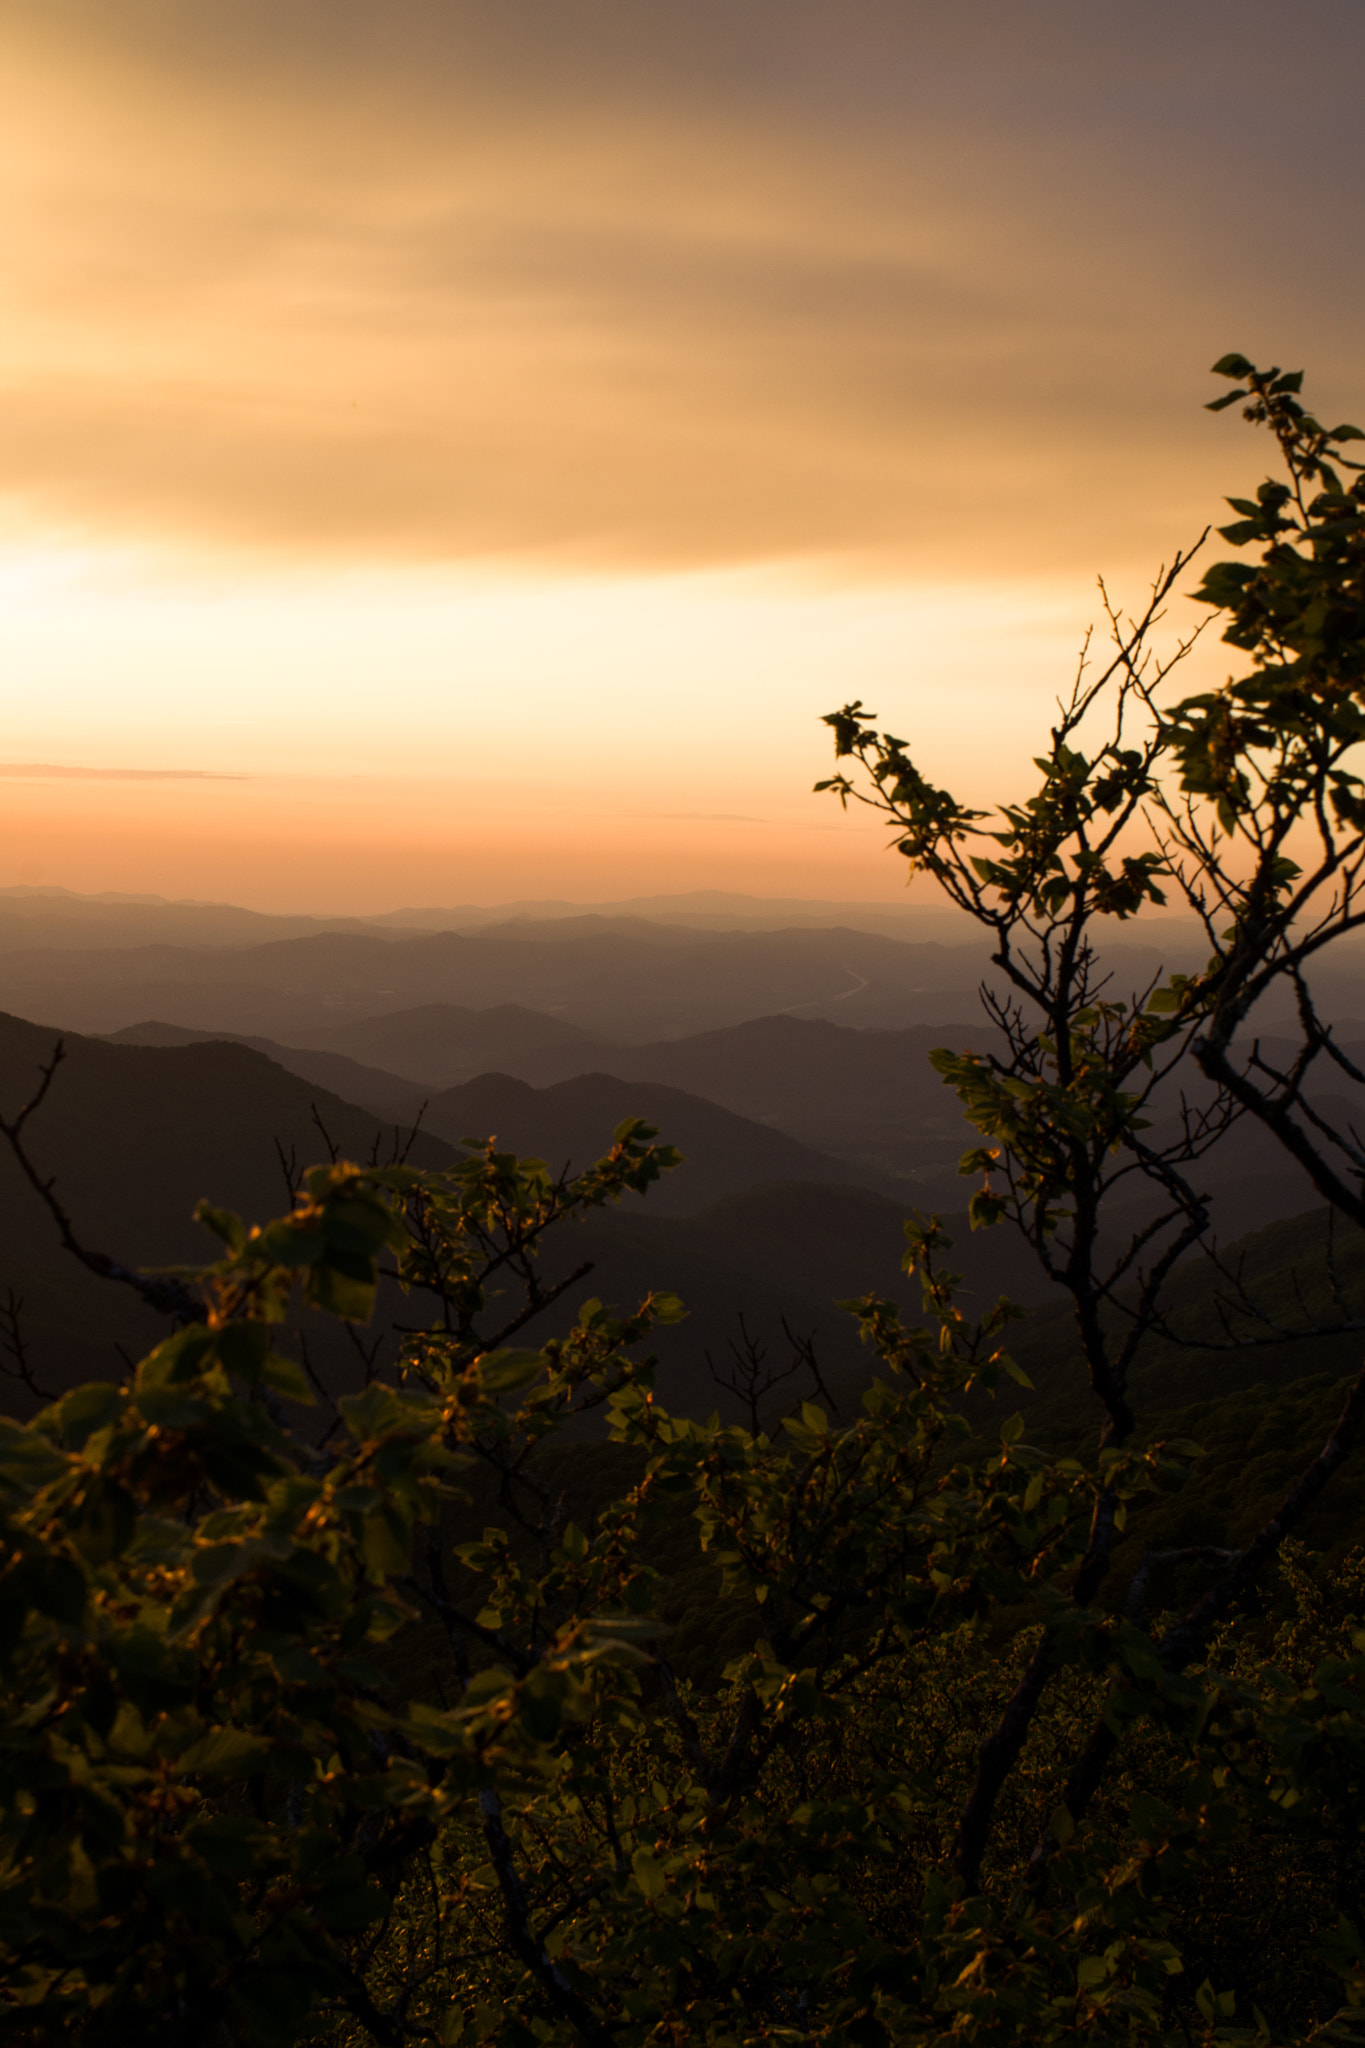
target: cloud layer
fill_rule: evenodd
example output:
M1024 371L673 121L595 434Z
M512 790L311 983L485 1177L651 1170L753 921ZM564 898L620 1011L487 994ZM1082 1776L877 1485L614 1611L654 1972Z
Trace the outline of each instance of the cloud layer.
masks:
M1308 361L1326 403L1349 409L1361 310L1358 205L1364 143L1354 106L1365 28L1356 0L1318 0L1286 45L1282 7L977 0L949 11L920 0L689 0L689 5L515 0L290 0L27 3L0 11L0 36L20 111L0 145L8 246L0 355L0 490L11 528L368 561L436 562L512 556L626 571L816 556L876 575L1022 574L1170 551L1240 479L1226 424L1200 417L1207 361L1232 346Z

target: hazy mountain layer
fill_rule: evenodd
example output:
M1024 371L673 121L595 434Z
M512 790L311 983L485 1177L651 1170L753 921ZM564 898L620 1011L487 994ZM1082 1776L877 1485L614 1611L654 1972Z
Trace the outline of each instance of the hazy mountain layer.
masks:
M680 1292L690 1308L686 1322L657 1336L662 1396L684 1408L734 1407L713 1385L707 1359L724 1369L742 1312L752 1337L780 1356L783 1318L799 1339L811 1334L843 1399L867 1367L838 1299L875 1288L917 1311L918 1287L900 1273L905 1200L837 1182L838 1165L817 1159L815 1174L776 1180L811 1161L793 1142L675 1089L597 1076L536 1090L500 1075L441 1096L439 1122L452 1138L497 1131L507 1144L541 1153L603 1150L618 1111L652 1114L692 1157L652 1195L554 1234L544 1252L548 1279L593 1263L554 1313L558 1323L591 1294L625 1304L658 1287ZM257 1218L279 1212L286 1197L275 1141L307 1162L324 1150L313 1108L344 1152L363 1156L390 1139L382 1122L243 1046L211 1042L169 1047L114 1045L73 1038L49 1097L30 1128L34 1159L56 1183L85 1241L144 1266L212 1257L213 1242L189 1217L201 1195ZM14 1288L36 1370L57 1384L122 1369L116 1345L135 1358L165 1331L126 1291L92 1278L61 1250L51 1221L6 1154L0 1152L0 1201L7 1226L0 1252L0 1290ZM1018 1332L1015 1348L1039 1382L1035 1398L1006 1394L1054 1432L1081 1418L1066 1305L1051 1308L1031 1254L1008 1228L972 1234L958 1216L951 1259L977 1309L1000 1293L1044 1304ZM1134 1380L1147 1410L1335 1367L1359 1339L1351 1330L1321 1345L1279 1338L1270 1347L1211 1352L1152 1343ZM1264 1229L1240 1251L1248 1285L1284 1327L1299 1318L1299 1296L1331 1315L1319 1216ZM9 1114L31 1091L53 1035L14 1018L0 1018L0 1105ZM1196 1262L1178 1280L1179 1311L1198 1340L1219 1334L1214 1298L1226 1277ZM328 1374L343 1382L356 1364L335 1330L321 1348ZM1363 1265L1358 1233L1337 1247L1351 1300ZM419 1140L413 1156L431 1165L453 1156L437 1131ZM1225 1166L1233 1183L1253 1184L1234 1137ZM1288 1199L1284 1172L1267 1180L1267 1199ZM1307 1277L1301 1290L1289 1271L1297 1260Z
M382 1114L409 1116L442 1072L466 1082L496 1070L539 1085L586 1073L607 1072L623 1081L681 1089L810 1147L841 1164L838 1172L926 1208L956 1209L965 1197L957 1160L977 1138L927 1057L934 1046L985 1049L992 1040L986 1027L951 1022L896 1031L858 1030L824 1021L779 1015L692 1036L633 1046L609 1043L556 1019L512 1005L482 1013L446 1004L335 1027L321 1037L430 1081L416 1088L399 1075L343 1061L338 1053L249 1040L289 1069L349 1095ZM1296 1215L1319 1199L1306 1175L1263 1128L1248 1120L1227 1134L1193 1177L1213 1201L1213 1229L1225 1239L1253 1230L1275 1217ZM1343 1094L1319 1099L1319 1113L1342 1130L1360 1122L1365 1105ZM196 1035L178 1027L146 1024L117 1035L132 1042L175 1043ZM525 1099L505 1092L489 1099L493 1118L510 1115L518 1132L525 1130ZM1115 1231L1145 1213L1146 1193L1112 1204ZM777 1162L764 1177L813 1176L809 1163ZM1187 1099L1206 1099L1208 1088L1195 1073L1181 1080ZM1266 1057L1288 1056L1288 1045L1269 1037L1261 1041ZM1365 1045L1346 1044L1347 1054L1365 1066ZM1154 1125L1156 1135L1175 1134L1170 1118Z
M240 1038L287 1068L386 1116L408 1116L445 1086L464 1084L494 1071L542 1086L593 1071L684 1090L844 1162L840 1171L879 1186L903 1182L905 1199L956 1207L963 1197L956 1165L972 1134L926 1055L935 1044L985 1045L990 1039L985 1029L948 1024L896 1032L860 1031L823 1022L783 1017L760 1019L713 1033L636 1048L610 1043L549 1016L510 1005L480 1013L452 1005L433 1005L334 1028L323 1036L347 1053L282 1045L265 1037ZM156 1045L195 1042L221 1035L150 1021L112 1034L116 1042ZM366 1054L383 1065L362 1064Z
M516 1002L613 1039L670 1037L781 1010L814 1015L832 1007L839 1022L875 1024L922 1021L971 1010L979 960L972 950L908 944L859 932L816 929L752 933L703 933L637 922L567 919L548 924L506 926L475 934L438 933L418 938L329 933L246 948L25 949L0 956L0 1005L75 1029L109 1031L148 1019L295 1041L346 1022L438 1001L480 1008Z
M241 1044L263 1054L286 1071L381 1116L406 1122L416 1116L432 1091L396 1075L333 1052L283 1046L270 1037L242 1036L150 1021L108 1035L113 1043L157 1047L223 1042Z
M455 1004L432 1004L336 1026L311 1034L310 1045L364 1059L431 1090L451 1087L489 1071L513 1072L526 1079L558 1079L613 1064L620 1048L559 1017L509 1002L481 1010ZM554 1069L542 1077L537 1064L544 1059Z
M912 940L966 941L973 935L962 914L946 903L894 901L868 902L760 897L733 892L709 890L586 903L555 899L527 899L495 905L463 904L395 910L374 914L285 914L250 911L233 905L113 893L85 895L57 887L0 887L0 951L10 944L131 944L157 942L196 945L240 944L334 929L363 929L381 933L447 930L470 931L514 921L541 921L594 916L643 920L699 929L776 929L802 925L841 926Z
M386 927L353 917L280 916L226 904L168 901L157 897L85 896L57 889L0 889L0 953L35 947L108 949L153 944L202 947L241 946L335 930L383 932Z
M272 1063L257 1050L218 1041L166 1047L113 1044L68 1036L67 1058L29 1132L34 1161L55 1182L84 1242L137 1266L212 1259L215 1243L190 1217L202 1196L256 1220L281 1212L287 1196L277 1145L304 1164L326 1155L314 1108L342 1154L364 1158L392 1142L392 1127ZM736 1228L668 1253L669 1208L697 1207L777 1173L797 1171L825 1186L809 1198L830 1218L843 1214L844 1197L880 1220L887 1283L896 1282L901 1204L833 1186L844 1169L759 1126L677 1092L591 1078L540 1092L501 1076L445 1097L441 1119L455 1139L498 1133L507 1144L545 1156L573 1152L583 1164L608 1148L614 1123L639 1109L660 1117L690 1156L649 1198L562 1232L546 1253L550 1272L566 1271L589 1255L601 1269L578 1285L564 1314L593 1292L629 1302L655 1287L685 1292L692 1314L678 1332L663 1332L672 1384L689 1388L742 1306L772 1335L784 1310L798 1321L829 1315L831 1292L848 1282L846 1220L834 1230L842 1249L827 1274L807 1247L799 1277L786 1270L781 1288L771 1260L749 1263ZM6 1152L0 1150L0 1206L6 1219L0 1282L23 1298L22 1322L39 1371L59 1384L120 1369L114 1345L137 1357L165 1331L128 1291L89 1276L61 1247L54 1224ZM55 1034L20 1020L0 1016L0 1107L9 1115L33 1090ZM432 1166L452 1159L452 1150L434 1131L417 1139L413 1159ZM858 1362L851 1324L834 1316L844 1366ZM334 1337L328 1354L335 1371L347 1369L347 1353ZM631 1233L653 1216L664 1236ZM871 1274L882 1261L868 1255L857 1269Z
M683 1153L685 1164L649 1194L652 1213L689 1214L759 1183L790 1179L846 1186L853 1179L895 1200L898 1191L884 1178L819 1153L778 1132L683 1091L648 1080L624 1080L603 1073L578 1076L541 1090L505 1074L488 1074L431 1098L422 1127L452 1142L496 1133L500 1148L544 1158L556 1172L567 1164L580 1171L604 1150L604 1139L627 1117L642 1116Z

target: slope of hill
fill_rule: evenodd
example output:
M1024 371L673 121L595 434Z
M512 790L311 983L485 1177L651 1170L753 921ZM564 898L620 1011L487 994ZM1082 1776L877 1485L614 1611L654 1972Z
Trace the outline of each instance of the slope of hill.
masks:
M496 1134L500 1147L544 1158L557 1170L567 1162L579 1170L600 1153L606 1135L629 1116L642 1116L683 1153L685 1164L650 1193L651 1210L672 1214L690 1213L757 1183L794 1179L838 1185L858 1181L895 1200L897 1191L881 1177L820 1154L781 1133L683 1091L647 1081L625 1081L605 1073L580 1076L539 1090L507 1074L488 1074L431 1098L424 1127L453 1142Z
M800 1336L814 1329L828 1368L850 1386L867 1367L850 1322L833 1303L872 1286L917 1309L917 1288L899 1274L906 1193L884 1182L851 1187L849 1164L816 1154L784 1135L668 1085L596 1074L538 1089L504 1075L488 1075L434 1099L434 1127L415 1155L431 1165L453 1156L445 1141L496 1133L507 1146L562 1162L597 1156L622 1115L645 1114L688 1155L688 1165L640 1200L561 1232L546 1249L547 1277L567 1272L586 1256L595 1264L555 1313L568 1316L591 1293L625 1304L656 1287L681 1292L691 1312L684 1324L658 1334L662 1390L667 1398L693 1410L715 1402L707 1356L724 1361L741 1310L759 1341L780 1349L784 1316ZM203 1194L255 1218L279 1212L285 1197L274 1140L306 1162L322 1152L313 1105L344 1152L364 1155L388 1138L381 1121L247 1047L219 1042L148 1046L68 1039L69 1058L31 1131L34 1156L56 1182L86 1242L141 1265L211 1256L213 1246L189 1216ZM0 1151L0 1195L7 1228L0 1249L0 1284L24 1296L23 1324L39 1368L64 1381L119 1369L114 1344L137 1357L162 1331L126 1292L96 1281L60 1251L48 1215ZM1360 1343L1355 1329L1316 1343L1291 1337L1251 1348L1206 1350L1219 1275L1193 1262L1177 1280L1178 1307L1196 1345L1149 1344L1134 1379L1145 1414L1347 1367ZM1049 1435L1084 1426L1066 1305L1049 1305L1029 1254L1007 1227L973 1235L958 1216L952 1258L978 1305L1002 1291L1039 1305L1014 1346L1039 1382L1030 1414ZM1282 1323L1290 1323L1299 1291L1310 1303L1328 1295L1321 1213L1267 1228L1243 1246L1250 1284ZM8 1113L28 1095L56 1034L14 1018L0 1018L0 1104ZM1228 1140L1221 1174L1252 1212L1294 1199L1282 1163L1255 1159L1251 1131ZM1365 1287L1365 1250L1353 1236L1340 1241L1336 1259L1348 1289Z
M211 1260L216 1242L191 1218L195 1204L204 1197L258 1221L288 1207L276 1142L304 1164L326 1155L313 1112L317 1108L337 1146L350 1156L388 1155L394 1131L373 1115L291 1075L254 1050L221 1042L162 1048L114 1045L67 1035L65 1060L26 1137L39 1170L51 1176L83 1242L134 1266ZM5 1147L0 1147L0 1211L6 1222L0 1245L0 1291L12 1287L24 1300L23 1324L39 1364L64 1381L119 1369L115 1344L135 1357L166 1332L164 1324L142 1308L129 1290L94 1278L61 1248L54 1224ZM8 1116L29 1098L59 1033L0 1014L0 1106ZM413 1162L436 1166L452 1159L450 1148L433 1135L423 1135L413 1148Z
M593 1072L682 1089L878 1175L925 1187L955 1181L957 1160L970 1138L954 1097L927 1061L934 1046L985 1047L992 1036L984 1026L950 1022L892 1030L864 1030L806 1017L770 1016L687 1037L630 1046L591 1035L561 1019L509 1005L481 1012L450 1005L433 1006L340 1025L309 1039L430 1085L446 1088L495 1070L542 1087ZM273 1054L302 1072L304 1053ZM944 1199L960 1200L962 1190L954 1185ZM356 1098L378 1106L374 1092Z
M274 1141L310 1160L323 1151L314 1106L344 1155L365 1158L376 1143L386 1150L394 1132L374 1115L286 1072L256 1050L222 1041L158 1048L111 1044L67 1034L65 1060L31 1129L31 1145L41 1164L81 1201L83 1214L111 1252L127 1260L192 1258L209 1243L188 1213L203 1195L252 1217L276 1213L284 1196ZM0 1098L8 1115L28 1096L59 1034L19 1019L0 1015ZM439 1165L452 1159L451 1149L434 1134L422 1134L414 1145L413 1163ZM32 1204L6 1195L7 1237L26 1230ZM0 1149L0 1161L10 1173L7 1153Z
M956 1162L976 1137L927 1057L935 1045L985 1049L992 1036L983 1024L946 1023L898 1030L858 1030L824 1020L775 1015L701 1034L631 1046L593 1037L566 1021L510 1004L479 1012L454 1005L433 1005L331 1027L303 1049L257 1037L243 1038L289 1069L387 1116L410 1116L422 1098L494 1071L541 1086L599 1071L624 1080L680 1088L843 1162L844 1176L897 1188L902 1198L921 1206L956 1209L965 1197ZM1201 1165L1196 1178L1213 1199L1214 1228L1226 1241L1277 1217L1297 1215L1319 1199L1305 1174L1262 1127L1244 1120ZM228 1034L157 1024L129 1028L113 1037L131 1042L176 1043ZM1315 1099L1320 1114L1343 1131L1361 1121L1363 1104L1343 1094ZM1111 1209L1113 1231L1129 1228L1145 1196ZM1183 1091L1202 1099L1208 1092L1197 1076L1186 1077ZM1264 1038L1266 1057L1289 1056L1287 1044ZM1348 1041L1346 1054L1365 1065L1365 1046ZM378 1059L383 1068L352 1063L342 1056ZM1337 1070L1329 1070L1344 1089L1351 1086Z
M580 1166L602 1153L615 1126L627 1115L646 1115L687 1155L687 1171L668 1179L656 1200L671 1213L694 1209L755 1183L790 1177L832 1183L850 1180L850 1163L814 1151L768 1126L685 1091L647 1078L631 1079L591 1072L539 1090L509 1074L484 1072L450 1090L431 1091L336 1053L281 1046L265 1038L221 1039L183 1027L150 1022L109 1035L111 1044L147 1046L226 1043L245 1045L291 1073L382 1115L411 1117L424 1108L423 1127L454 1141L495 1134L510 1149ZM535 1043L541 1023L567 1039L580 1036L552 1020L510 1010L454 1014L458 1022L469 1016L479 1028L471 1037L498 1038L507 1017ZM420 1049L419 1031L431 1024L445 1034L448 1007L437 1006L358 1028L386 1043L385 1027L395 1021ZM855 1163L852 1177L899 1199L889 1178Z
M691 1309L687 1323L659 1334L669 1384L697 1403L707 1350L720 1351L740 1308L780 1342L780 1315L831 1324L846 1367L858 1362L852 1325L830 1308L833 1290L870 1283L877 1264L894 1286L900 1245L900 1203L832 1185L845 1171L775 1134L685 1095L601 1079L544 1092L494 1076L490 1085L455 1091L445 1099L453 1137L497 1131L518 1149L553 1155L558 1146L586 1161L607 1148L614 1123L637 1110L661 1118L692 1156L652 1194L559 1233L545 1251L549 1275L570 1270L587 1254L597 1265L556 1314L568 1317L590 1293L631 1304L654 1287L682 1290ZM67 1059L29 1133L34 1160L55 1182L84 1242L136 1266L211 1259L215 1244L190 1217L201 1196L257 1219L278 1213L287 1199L275 1141L306 1163L324 1152L313 1106L342 1152L363 1157L392 1136L375 1117L285 1071L257 1050L216 1040L171 1047L118 1044L67 1036ZM22 1323L39 1373L60 1384L121 1370L118 1350L135 1359L164 1333L164 1325L126 1290L89 1276L60 1246L53 1223L5 1150L0 1148L0 1199L7 1227L0 1249L0 1285L23 1297ZM750 1216L761 1218L770 1199L785 1215L804 1205L810 1211L799 1277L774 1253L759 1253L762 1226L731 1219L689 1240L668 1206L701 1209L714 1195L750 1192ZM8 1115L30 1095L57 1034L21 1020L0 1016L0 1108ZM753 1193L755 1182L794 1171L819 1184L799 1195ZM454 1157L439 1134L419 1137L413 1159L436 1166ZM874 1217L879 1255L850 1260L850 1244ZM856 1228L841 1218L845 1195L862 1219ZM775 1221L766 1232L775 1244L785 1226Z
M1365 1233L1340 1221L1329 1230L1330 1211L1320 1206L1247 1233L1219 1254L1218 1263L1193 1258L1172 1279L1168 1323L1180 1341L1154 1333L1143 1345L1133 1372L1134 1395L1144 1412L1162 1412L1200 1401L1242 1393L1254 1386L1278 1389L1310 1373L1340 1374L1359 1371L1365 1323ZM1301 1335L1315 1324L1322 1334Z
M891 1030L860 1030L823 1020L781 1015L755 1019L707 1033L631 1046L593 1035L561 1018L511 1003L480 1011L452 1004L432 1004L301 1033L302 1045L285 1045L266 1037L152 1021L108 1034L118 1043L169 1044L226 1036L254 1046L289 1069L385 1115L406 1115L430 1094L497 1071L541 1087L595 1072L684 1090L851 1164L857 1175L906 1182L906 1193L917 1201L960 1202L956 1162L971 1139L954 1097L928 1062L928 1051L941 1044L985 1048L992 1036L984 1026L950 1022Z
M418 1114L431 1091L400 1076L333 1052L289 1047L269 1038L202 1031L152 1020L108 1034L111 1043L156 1047L218 1042L237 1043L261 1053L284 1070L383 1117L409 1121Z
M922 1176L929 1167L955 1173L957 1159L971 1140L955 1097L929 1063L929 1051L945 1043L956 1049L987 1049L995 1036L985 1024L948 1020L898 1029L857 1029L825 1019L775 1014L689 1037L623 1047L581 1045L535 1051L506 1063L507 1070L543 1084L583 1071L588 1061L624 1078L654 1081L683 1089L783 1131L805 1143L885 1174Z
M562 1060L568 1073L590 1072L606 1063L600 1057L604 1042L564 1019L511 1002L480 1009L440 1002L333 1026L309 1034L309 1046L331 1049L355 1059L371 1060L391 1072L423 1085L424 1090L448 1088L493 1070L520 1074L521 1066L543 1059Z
M905 1200L956 1209L965 1197L957 1160L978 1139L927 1057L935 1046L985 1050L993 1038L984 1022L947 1021L895 1030L856 1029L827 1020L776 1014L702 1033L630 1046L590 1037L559 1020L514 1010L473 1013L432 1006L427 1010L334 1027L327 1039L358 1057L365 1051L413 1077L443 1059L446 1073L493 1068L542 1087L597 1070L628 1080L678 1088L754 1120L842 1162L859 1177L899 1184ZM1319 1199L1306 1175L1263 1128L1248 1120L1235 1127L1201 1165L1196 1177L1214 1199L1214 1228L1225 1240L1245 1234L1274 1217L1298 1215ZM1365 1104L1341 1092L1314 1098L1320 1114L1343 1130L1361 1122ZM1208 1089L1196 1073L1180 1081L1186 1099L1205 1099ZM1323 1082L1348 1091L1346 1077L1329 1068ZM1265 1038L1266 1056L1288 1055L1287 1045ZM1346 1054L1365 1066L1365 1045L1346 1043ZM1131 1205L1119 1204L1113 1213L1117 1230Z

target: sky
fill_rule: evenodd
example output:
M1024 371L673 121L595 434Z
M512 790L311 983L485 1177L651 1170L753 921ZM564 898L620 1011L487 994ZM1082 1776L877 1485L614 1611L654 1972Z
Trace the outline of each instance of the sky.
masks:
M1365 12L1356 0L1030 0L384 0L0 0L0 218L0 882L139 891L333 912L556 895L584 900L696 888L895 901L906 882L880 831L810 794L830 764L821 713L859 696L911 741L930 775L976 803L1018 794L1106 582L1120 604L1140 603L1156 569L1262 475L1266 456L1235 416L1202 411L1223 351L1308 369L1310 398L1334 418L1363 415ZM1196 673L1219 679L1223 655L1205 646Z

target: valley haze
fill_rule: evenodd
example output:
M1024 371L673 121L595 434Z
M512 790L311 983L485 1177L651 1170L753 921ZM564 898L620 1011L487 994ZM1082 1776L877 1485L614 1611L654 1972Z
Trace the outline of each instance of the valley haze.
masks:
M12 1115L61 1036L68 1054L34 1130L34 1145L92 1243L135 1266L210 1255L190 1212L205 1197L260 1221L282 1207L281 1158L383 1155L416 1124L414 1163L452 1163L467 1140L488 1140L561 1170L589 1165L626 1117L644 1116L685 1160L649 1193L579 1229L592 1269L570 1296L627 1300L664 1285L684 1295L689 1317L658 1337L665 1389L684 1408L715 1400L711 1371L744 1327L769 1346L816 1332L834 1380L851 1384L862 1370L853 1326L834 1303L874 1287L916 1306L915 1288L896 1279L908 1212L944 1213L970 1290L979 1301L1002 1290L1039 1307L1044 1349L1056 1318L1026 1250L1008 1230L969 1232L959 1158L976 1137L927 1057L936 1046L987 1052L995 1041L978 994L991 962L950 913L709 894L593 905L539 902L357 919L269 916L231 906L33 889L0 895L0 1108ZM114 1343L130 1355L156 1335L149 1312L70 1267L47 1218L6 1158L0 1165L9 1231L0 1282L23 1297L33 1342L61 1379L90 1374ZM1316 1206L1312 1188L1258 1130L1239 1129L1217 1152L1211 1188L1215 1228L1225 1243ZM1150 917L1120 931L1108 963L1119 986L1135 991L1183 958L1197 935L1178 918ZM1325 987L1351 1051L1352 1016L1362 1011L1359 952L1343 955ZM1347 1121L1355 1104L1325 1094L1318 1109Z

